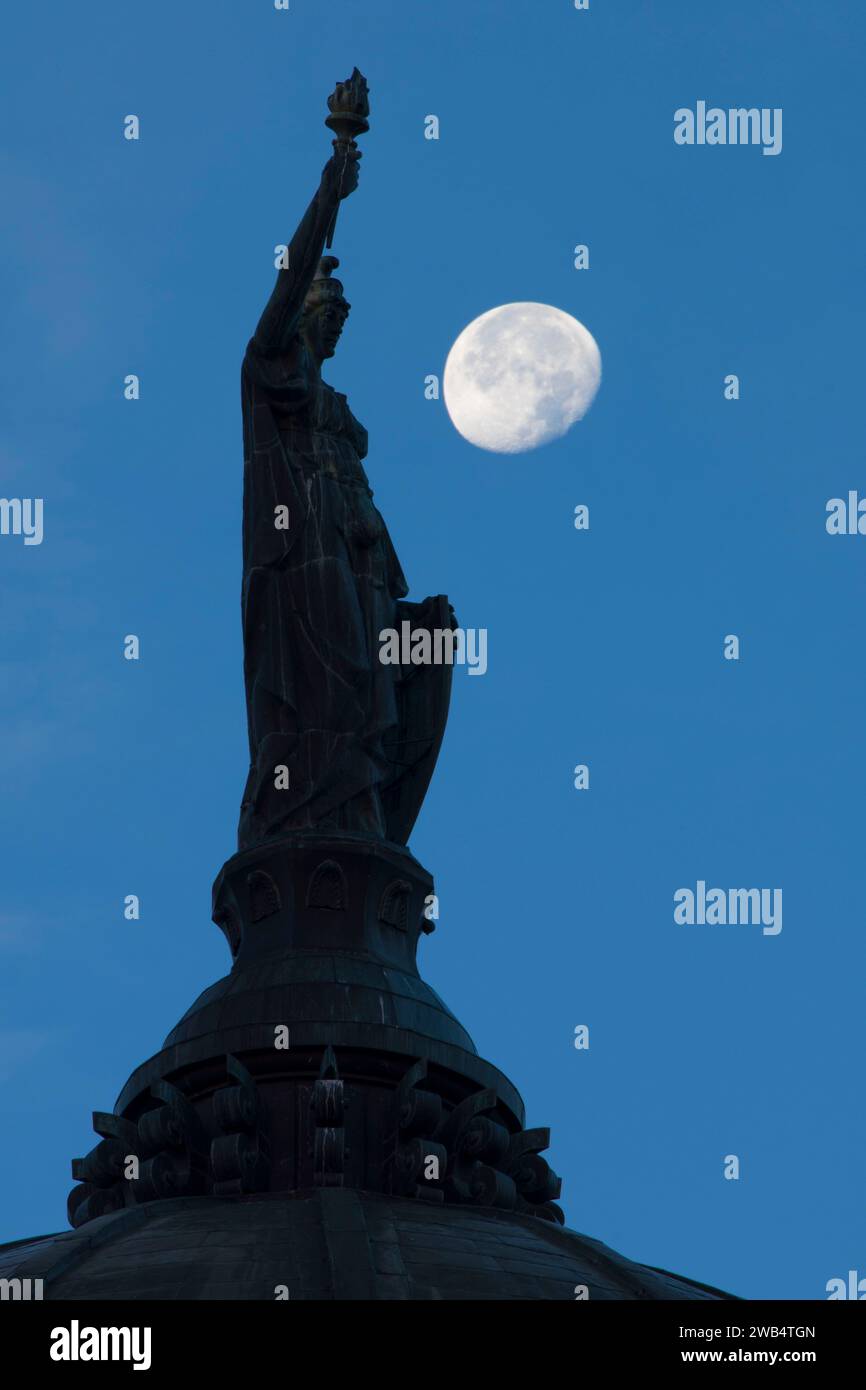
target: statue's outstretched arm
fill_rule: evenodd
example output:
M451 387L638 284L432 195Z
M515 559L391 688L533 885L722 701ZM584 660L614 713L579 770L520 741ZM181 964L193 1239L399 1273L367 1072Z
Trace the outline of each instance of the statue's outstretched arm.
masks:
M279 270L276 284L259 322L253 340L254 350L262 356L271 357L287 352L297 330L307 292L315 275L339 202L357 187L359 150L351 149L333 155L324 168L320 184L288 247L287 266Z

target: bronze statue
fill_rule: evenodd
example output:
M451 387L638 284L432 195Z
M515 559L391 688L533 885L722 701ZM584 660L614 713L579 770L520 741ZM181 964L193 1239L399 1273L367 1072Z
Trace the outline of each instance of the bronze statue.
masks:
M418 972L417 947L439 921L434 879L405 845L433 766L446 715L451 664L392 666L379 660L379 634L408 622L417 632L453 627L445 598L407 605L405 579L362 468L367 438L342 396L321 381L321 363L333 354L348 308L331 258L320 259L340 202L358 182L354 134L366 124L366 86L357 71L330 102L336 146L245 358L243 372L245 442L244 637L252 766L241 816L241 849L224 864L213 887L213 916L231 952L231 969L197 997L155 1054L135 1068L111 1111L92 1114L98 1142L74 1162L67 1214L75 1231L0 1247L0 1273L8 1284L37 1276L48 1300L425 1300L723 1299L721 1291L627 1260L595 1240L561 1228L560 1180L544 1157L550 1130L526 1126L523 1100L508 1078L478 1054L469 1034ZM496 864L476 860L496 897Z
M450 628L454 621L442 595L417 605L403 602L409 588L361 462L367 452L367 432L352 414L345 396L321 380L322 363L333 356L350 308L334 272L339 260L321 254L333 233L339 203L357 188L360 156L353 134L367 129L367 84L358 71L331 96L328 123L338 134L318 188L288 248L288 258L245 353L242 372L244 432L244 542L243 619L246 690L251 764L241 809L239 848L249 848L290 829L344 830L405 845L431 776L447 715L451 666L398 667L379 661L380 633L410 619L413 628Z

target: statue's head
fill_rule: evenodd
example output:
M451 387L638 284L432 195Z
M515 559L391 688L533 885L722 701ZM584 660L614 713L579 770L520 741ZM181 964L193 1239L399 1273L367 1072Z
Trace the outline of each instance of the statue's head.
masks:
M301 324L301 330L311 353L320 362L334 355L350 306L344 296L343 287L340 281L332 277L332 272L339 266L339 259L333 256L324 256L320 261L317 273L306 296Z

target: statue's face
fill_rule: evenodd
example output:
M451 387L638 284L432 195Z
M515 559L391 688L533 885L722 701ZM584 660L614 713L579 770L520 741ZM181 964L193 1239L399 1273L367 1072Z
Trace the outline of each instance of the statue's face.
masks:
M306 319L304 329L309 349L320 362L334 355L348 311L345 305L339 302L327 301L317 307Z

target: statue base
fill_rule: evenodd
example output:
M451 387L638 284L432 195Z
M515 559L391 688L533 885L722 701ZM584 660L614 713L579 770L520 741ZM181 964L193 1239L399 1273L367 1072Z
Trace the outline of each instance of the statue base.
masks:
M93 1115L101 1142L72 1168L80 1184L69 1196L69 1217L75 1227L115 1209L174 1196L230 1196L293 1192L318 1186L338 1186L438 1202L459 1202L533 1214L560 1222L559 1181L539 1153L550 1142L547 1129L525 1130L522 1099L506 1077L477 1054L472 1040L435 992L418 976L417 940L434 927L425 914L433 900L433 878L403 846L346 834L294 833L232 856L214 882L213 915L233 954L231 973L204 991L170 1034L160 1052L133 1072L111 1114Z

